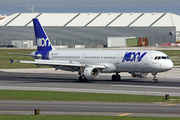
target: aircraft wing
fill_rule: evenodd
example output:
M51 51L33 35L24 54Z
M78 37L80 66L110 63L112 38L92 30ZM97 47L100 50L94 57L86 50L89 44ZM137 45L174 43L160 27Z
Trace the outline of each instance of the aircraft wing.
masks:
M97 64L91 65L93 64L81 64L80 62L72 61L64 61L50 60L35 59L35 61L28 61L18 60L14 60L10 59L12 64L12 62L15 62L26 63L33 64L41 66L41 65L54 66L64 66L79 67L94 66L98 68L104 69L105 67L106 69L105 65Z

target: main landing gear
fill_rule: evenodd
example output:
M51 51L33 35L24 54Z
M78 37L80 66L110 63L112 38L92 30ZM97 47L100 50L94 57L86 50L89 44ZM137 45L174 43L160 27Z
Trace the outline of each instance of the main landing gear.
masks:
M85 67L82 67L79 72L79 76L80 74L79 78L79 82L87 82L87 80L84 75L84 73L83 75Z
M121 77L117 72L114 76L113 74L111 78L112 80L113 81L120 81L121 79Z
M87 82L87 79L83 76L85 75L81 75L80 77L79 75L79 82Z
M158 83L158 79L156 78L157 72L154 72L152 73L153 77L152 82L154 83Z

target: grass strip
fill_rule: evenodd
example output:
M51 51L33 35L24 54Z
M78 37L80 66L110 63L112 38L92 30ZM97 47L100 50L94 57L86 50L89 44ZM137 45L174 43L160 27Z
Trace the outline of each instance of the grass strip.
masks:
M92 116L88 115L13 115L1 114L0 116L0 120L179 120L179 118L171 117L172 118L168 117L137 117L125 116L121 117L117 116L98 116L90 115Z
M159 50L162 52L166 53L172 61L174 64L174 66L180 65L180 57L179 50Z
M16 55L10 54L7 53L18 53L29 54L34 51L37 51L34 49L0 49L0 69L7 69L22 68L34 68L37 66L30 64L23 64L16 62L15 62L12 64L10 64L10 59L8 58L12 58L14 60L35 60L31 57L27 56Z
M27 56L16 55L10 54L7 53L18 53L29 54L34 51L36 51L36 49L0 49L0 69L6 69L21 68L36 68L36 65L28 64L22 64L15 62L12 64L10 64L10 62L9 58L11 58L15 60L35 60L31 57ZM167 54L173 62L175 66L176 65L180 65L180 57L179 50L160 50L163 52Z
M174 97L170 96L170 100L165 100L165 96L158 96L140 95L132 95L118 94L114 94L88 93L70 92L66 92L48 91L31 91L13 90L0 90L0 100L12 100L31 101L83 101L102 102L115 102L140 103L145 103L162 102L179 103L180 101L180 97Z

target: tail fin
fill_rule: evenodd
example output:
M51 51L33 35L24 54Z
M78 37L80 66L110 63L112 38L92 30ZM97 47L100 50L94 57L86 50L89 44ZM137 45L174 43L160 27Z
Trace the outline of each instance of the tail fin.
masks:
M34 27L34 31L36 40L37 48L38 51L50 51L54 49L54 48L51 44L47 35L46 34L46 33L40 23L38 19L36 18L34 18L33 21Z

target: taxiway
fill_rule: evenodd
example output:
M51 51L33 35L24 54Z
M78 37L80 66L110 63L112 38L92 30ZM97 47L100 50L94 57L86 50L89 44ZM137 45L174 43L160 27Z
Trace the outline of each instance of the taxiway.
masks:
M157 83L152 83L152 75L150 74L145 78L132 78L130 74L126 73L120 73L122 77L122 81L111 81L111 74L101 74L101 76L96 80L90 80L86 83L81 83L78 81L78 77L77 72L72 72L60 71L54 71L54 69L22 69L12 70L10 69L0 70L0 89L10 90L33 90L54 91L58 91L79 92L83 92L104 93L125 94L148 95L152 95L165 96L163 95L168 94L171 96L180 96L180 92L179 94L180 88L180 77L179 70L180 72L180 67L174 67L171 71L160 73L157 75L159 82Z

